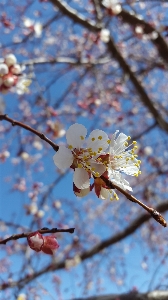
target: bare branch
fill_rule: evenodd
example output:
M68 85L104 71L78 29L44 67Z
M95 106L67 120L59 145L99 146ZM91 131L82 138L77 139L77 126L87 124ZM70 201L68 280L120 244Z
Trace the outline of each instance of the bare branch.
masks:
M126 196L126 198L132 202L136 203L142 207L149 213L150 213L152 217L164 227L168 226L167 225L166 221L160 213L154 209L149 207L139 200L134 197L134 196L130 194L125 190L124 190L120 187L115 184L103 176L103 175L99 177L105 182L108 187L112 189L116 189L122 193L122 194Z
M11 118L9 118L6 114L4 115L0 115L0 121L5 120L11 123L13 125L11 126L16 126L16 125L21 127L33 133L38 136L43 140L45 141L52 146L52 148L56 151L58 151L59 147L58 145L57 145L48 138L42 133L41 133L28 125L25 124L21 122L14 120Z
M140 99L144 106L147 107L157 122L160 128L161 128L165 131L168 132L168 123L164 120L160 114L154 106L151 100L143 87L136 77L127 63L119 51L112 38L111 37L109 41L107 44L109 50L113 57L119 62L120 66L124 73L125 73L130 76L129 77L133 85L138 93L140 97ZM86 19L80 14L75 10L70 7L65 1L57 0L50 0L53 4L57 6L62 12L76 22L80 24L86 28L95 32L99 32L102 28L102 27L96 25L96 23Z
M75 228L61 229L54 228L50 229L46 228L43 228L37 231L42 234L52 233L63 232L74 233ZM15 240L19 239L26 238L31 234L34 232L27 232L29 233L24 233L13 235L5 239L1 240L0 239L0 244L5 244L11 240Z
M155 45L158 51L158 52L166 64L168 64L168 54L167 56L168 50L168 45L160 33L160 32L155 29L154 26L148 23L144 20L143 19L139 19L136 15L131 14L127 11L122 9L122 10L117 16L117 17L121 17L123 21L131 25L136 26L142 26L144 34L150 34L154 32L157 33L157 37L154 39L151 38L151 42Z
M112 294L108 295L94 296L86 298L76 298L72 300L118 300L116 299L121 300L167 300L168 298L168 291L155 290L147 293L140 293L136 291L130 292L126 294Z
M114 236L112 236L105 240L98 243L93 247L78 254L80 255L81 261L83 261L94 256L104 249L105 249L119 242L132 234L151 218L151 215L144 213L137 218L129 224L129 226L122 231L121 232L117 232ZM18 281L17 281L10 283L5 283L1 285L0 286L0 290L4 290L10 287L15 287L17 286L22 287L40 276L46 273L51 272L65 268L65 260L64 260L57 262L53 262L39 271L32 274L31 275L29 274L23 278ZM168 201L159 205L155 208L161 212L164 212L168 210Z
M21 65L30 66L28 65L33 65L50 64L57 64L55 63L64 64L68 64L78 66L82 65L91 66L100 65L108 63L111 61L111 58L107 57L102 58L98 59L82 59L78 60L73 58L67 57L61 57L51 58L39 57L41 58L32 59L25 61L22 62Z
M50 2L51 2L60 9L61 12L69 17L75 22L79 23L85 27L86 27L91 30L97 31L101 30L102 26L101 25L97 25L94 21L86 19L85 17L76 10L71 7L63 0L50 0Z
M108 46L109 50L112 54L117 60L119 62L120 66L124 72L124 73L128 74L130 79L137 91L140 97L141 102L147 107L157 122L160 127L161 128L167 132L168 132L168 123L164 120L160 114L154 106L151 100L145 90L140 83L125 60L119 51L112 38L111 37L109 43L108 41Z

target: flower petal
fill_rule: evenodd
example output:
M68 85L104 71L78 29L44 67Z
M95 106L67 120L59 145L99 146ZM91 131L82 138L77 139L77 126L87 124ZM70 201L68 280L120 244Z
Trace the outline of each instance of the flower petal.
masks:
M59 249L59 245L55 237L53 236L46 236L42 237L44 238L44 244L42 246L41 250L46 254L48 254L53 255L57 249L58 247Z
M106 171L106 167L102 164L94 162L89 161L91 162L89 162L91 167L91 172L92 172L94 176L99 177Z
M88 172L85 169L81 168L76 168L74 174L73 181L75 185L78 189L85 189L89 187L90 187L90 183L89 176Z
M92 149L93 152L101 153L101 152L106 150L107 149L109 145L109 141L108 136L104 131L97 129L92 131L88 138L87 145L87 147Z
M76 192L74 189L74 194L77 196L82 198L83 197L87 195L90 191L90 187L89 187L85 189L79 189L77 190L76 188Z
M66 137L68 145L72 147L73 149L76 148L81 148L85 139L87 133L87 129L81 124L76 123L72 125L71 125L67 131L66 133Z
M37 231L35 232L34 232L29 235L28 234L27 240L30 248L36 251L36 252L40 252L43 245L44 244L44 240L42 235Z
M103 187L101 187L99 198L103 200L108 199L110 197L110 193L109 190Z
M53 157L53 159L55 164L59 169L64 170L68 168L72 165L73 161L73 157L74 158L72 153L69 149L64 146L60 146L58 152L56 152L56 153Z
M126 172L124 173L128 175L132 175L132 176L137 173L138 173L139 169L138 167L133 165L134 166L128 166L124 168L123 167L123 172Z

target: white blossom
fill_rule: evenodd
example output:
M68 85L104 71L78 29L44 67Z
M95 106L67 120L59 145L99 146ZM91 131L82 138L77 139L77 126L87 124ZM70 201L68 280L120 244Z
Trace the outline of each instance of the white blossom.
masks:
M9 70L7 65L4 63L0 63L0 76L2 76L8 74Z
M19 77L18 81L15 87L14 86L14 90L17 94L21 95L25 93L28 93L29 91L28 87L31 83L31 80L26 77L26 75L24 76Z
M121 5L120 5L118 0L103 0L102 3L105 7L111 9L113 13L117 15L118 14L122 11Z
M128 145L128 142L131 138L122 133L119 134L117 138L116 137L116 133L117 135L118 131L116 131L111 140L109 152L108 171L109 177L111 181L115 183L119 186L124 189L132 190L127 181L123 178L122 177L121 172L127 174L127 175L136 176L136 177L141 173L139 170L141 161L136 159L137 155L133 152L137 149L136 143L134 140L132 144L133 146L132 150L127 149L132 145Z
M100 34L100 38L104 43L108 43L110 39L110 31L109 30L104 28L104 29L101 30Z
M39 38L41 36L42 32L42 24L39 22L35 22L35 21L28 18L24 18L24 19L23 23L26 28L29 28L34 30L35 36L35 37Z
M15 55L11 54L9 54L5 56L5 62L8 67L9 67L16 64L17 63L17 59L16 59Z
M71 167L75 170L74 173L73 181L75 185L78 189L88 189L90 186L90 175L92 174L96 177L100 176L106 171L106 167L103 163L98 160L98 157L108 148L110 140L109 140L107 135L104 131L100 130L93 130L89 136L86 142L86 148L83 148L83 146L87 132L87 129L82 124L75 123L69 128L66 134L67 144L68 142L68 149L64 146L60 146L58 151L53 158L55 163L57 167L63 170Z

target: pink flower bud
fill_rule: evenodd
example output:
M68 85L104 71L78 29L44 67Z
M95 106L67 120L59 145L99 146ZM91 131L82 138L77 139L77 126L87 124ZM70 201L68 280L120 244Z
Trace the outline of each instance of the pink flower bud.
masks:
M44 253L52 255L54 254L56 250L59 246L59 245L55 237L53 236L43 236L44 242L44 244L43 244L41 249Z
M27 237L27 238L29 246L29 247L37 252L40 252L42 249L42 247L44 243L44 237L37 231L32 233Z

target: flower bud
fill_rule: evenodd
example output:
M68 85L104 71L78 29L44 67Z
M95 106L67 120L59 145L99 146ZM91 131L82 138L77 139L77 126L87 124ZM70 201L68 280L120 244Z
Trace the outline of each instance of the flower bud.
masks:
M3 63L1 63L0 66L0 76L2 76L8 74L9 70L7 65Z
M52 255L54 254L57 248L59 248L59 245L55 237L53 236L43 236L44 242L44 244L43 244L41 249L44 253Z
M15 56L12 54L8 54L7 56L6 54L5 60L5 64L6 62L7 66L11 66L16 64L17 60Z
M44 243L44 237L37 231L32 233L27 237L27 240L30 248L36 251L36 252L40 252L42 249L42 247Z
M14 77L10 75L5 75L7 76L4 76L3 80L3 84L7 87L12 87L15 83L15 78Z
M16 64L12 66L10 70L12 73L16 75L21 74L21 68L19 64Z

